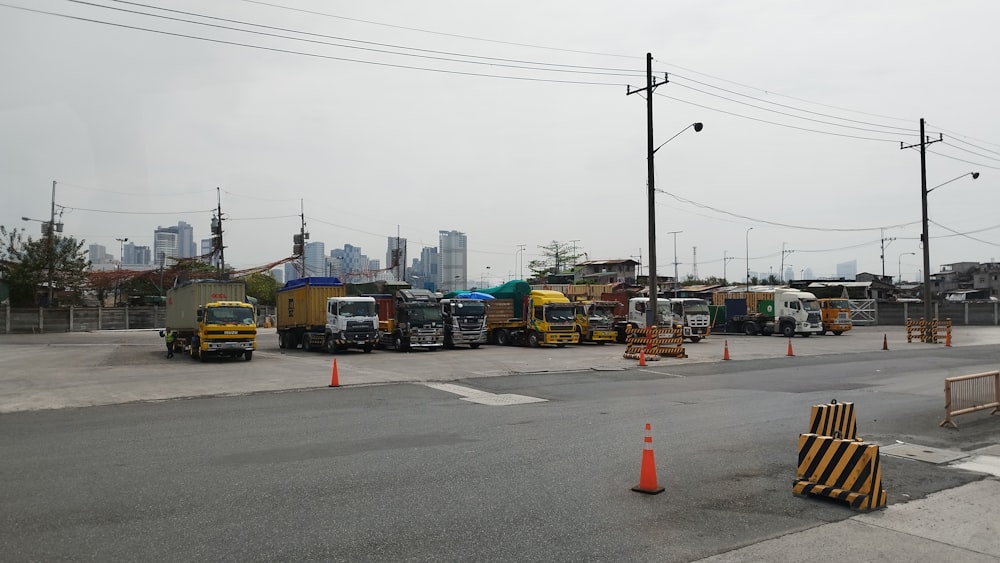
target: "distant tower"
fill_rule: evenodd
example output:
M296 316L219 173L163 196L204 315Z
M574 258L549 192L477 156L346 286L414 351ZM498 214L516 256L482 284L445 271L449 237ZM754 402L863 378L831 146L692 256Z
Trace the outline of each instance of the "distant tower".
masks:
M697 248L695 245L693 248L692 275L693 279L698 279L697 258Z

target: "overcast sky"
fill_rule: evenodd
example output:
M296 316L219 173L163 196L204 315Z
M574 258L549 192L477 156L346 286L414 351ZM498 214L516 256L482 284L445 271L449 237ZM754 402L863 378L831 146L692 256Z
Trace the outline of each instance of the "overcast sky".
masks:
M468 233L470 281L517 276L517 245L526 245L524 263L541 256L538 245L570 240L591 259L647 258L646 101L626 87L645 87L645 53L653 53L656 78L670 77L653 95L656 146L697 120L705 130L688 129L656 152L657 259L661 275L673 275L675 230L679 274L724 275L739 281L750 270L778 274L785 246L784 265L819 276L835 274L836 264L856 259L858 271L882 273L880 240L886 237L884 273L915 280L920 269L920 154L899 145L918 143L920 117L935 140L927 155L928 188L977 170L929 195L931 269L957 261L985 262L1000 258L1000 120L997 109L1000 3L993 1L666 1L350 2L297 0L117 1L3 0L6 4L96 21L87 21L0 7L0 225L40 228L19 218L48 219L53 179L65 232L119 253L118 237L151 247L154 228L190 222L197 240L207 237L219 187L226 228L226 259L240 269L287 258L303 207L311 240L325 242L327 251L349 243L384 261L387 236L407 237L412 258L425 246L437 246L439 229Z

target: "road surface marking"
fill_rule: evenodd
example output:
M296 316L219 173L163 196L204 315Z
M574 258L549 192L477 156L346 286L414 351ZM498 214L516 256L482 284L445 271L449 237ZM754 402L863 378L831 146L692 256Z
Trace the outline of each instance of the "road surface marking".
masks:
M514 394L495 394L467 387L446 383L423 383L425 386L457 395L463 400L479 404L494 406L503 406L543 402L547 402L547 399Z

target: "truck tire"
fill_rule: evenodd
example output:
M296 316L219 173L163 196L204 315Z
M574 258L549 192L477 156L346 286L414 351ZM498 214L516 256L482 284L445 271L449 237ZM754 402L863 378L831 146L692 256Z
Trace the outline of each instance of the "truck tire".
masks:
M693 336L689 338L692 344L693 343L698 343L701 339L701 337L699 336Z
M302 349L306 351L310 351L311 349L310 339L309 334L303 334L301 339L301 343Z
M755 323L750 321L744 323L744 333L749 336L753 336L757 334L757 327Z
M781 326L781 335L787 338L791 338L795 336L795 326L786 323Z
M401 352L405 352L409 350L408 342L400 335L398 334L394 336L394 347L396 351Z
M254 352L250 350L246 350L243 355L245 361L251 361L253 353Z
M372 344L367 344L362 347L364 353L371 353L373 346Z
M835 336L838 336L842 335L844 331L832 331Z
M508 346L511 344L510 335L506 329L497 329L494 334L495 334L496 344L504 346Z
M480 345L479 343L470 343L470 348L473 349L478 349Z
M327 353L333 354L338 351L338 346L333 336L328 334L324 342L324 348Z
M527 342L530 347L536 347L540 346L539 336L536 331L529 331Z
M286 348L285 335L284 333L280 332L278 334L278 344L280 349L282 349Z

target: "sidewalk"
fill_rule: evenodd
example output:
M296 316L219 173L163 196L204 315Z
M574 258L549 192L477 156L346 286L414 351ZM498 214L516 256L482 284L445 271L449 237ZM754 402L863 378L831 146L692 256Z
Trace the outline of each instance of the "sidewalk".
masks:
M922 499L891 505L884 509L858 515L846 520L800 531L701 560L702 563L722 563L751 561L786 562L872 561L924 561L995 562L1000 560L1000 522L997 518L997 503L1000 499L1000 446L991 446L978 451L976 472L987 472L985 479L929 495Z

